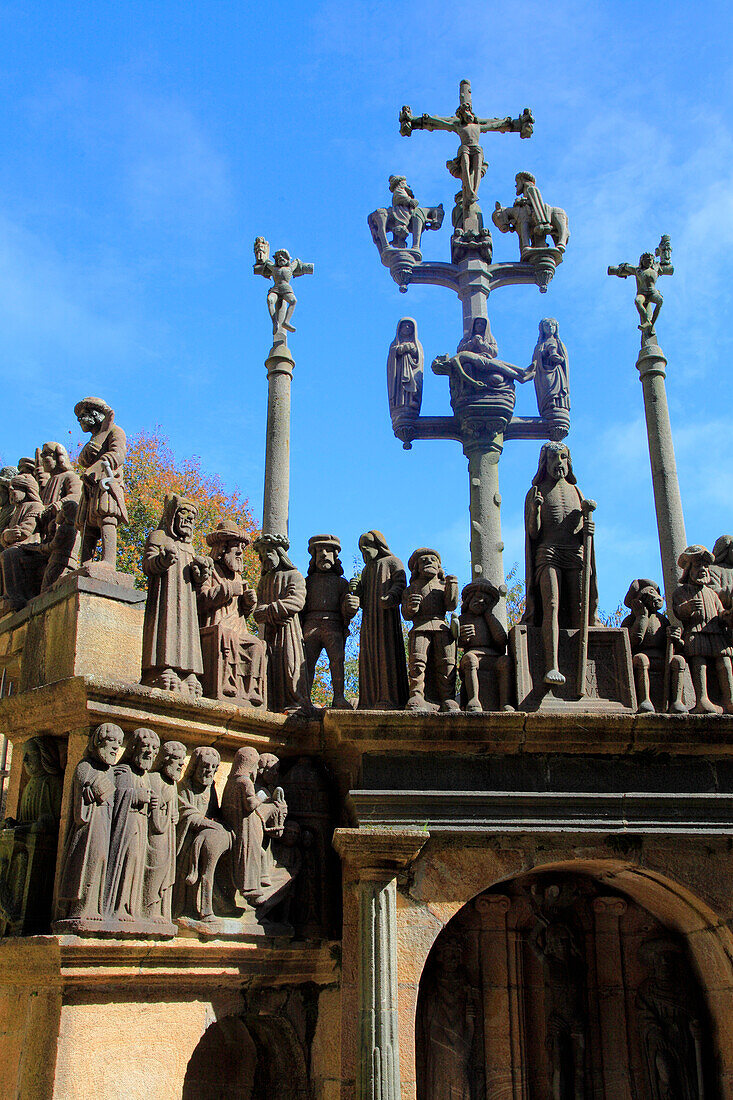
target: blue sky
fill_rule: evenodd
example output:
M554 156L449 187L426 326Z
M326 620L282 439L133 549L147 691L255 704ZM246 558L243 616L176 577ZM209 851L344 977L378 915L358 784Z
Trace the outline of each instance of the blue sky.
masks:
M360 532L378 526L404 560L417 545L434 545L463 582L469 574L466 462L457 443L424 441L407 453L392 435L386 401L385 358L400 315L416 316L427 360L454 349L461 334L461 304L443 288L415 287L400 296L370 239L365 217L388 200L387 176L404 172L422 204L451 206L456 184L444 167L457 145L452 135L419 133L400 138L396 116L405 102L417 113L452 113L463 76L472 80L474 106L481 115L514 115L529 105L537 118L533 139L488 134L483 145L490 165L480 191L484 211L511 200L516 170L534 171L547 201L568 210L572 241L546 296L529 287L501 288L488 307L502 358L528 364L542 316L556 316L570 356L573 424L569 440L581 489L596 498L600 607L615 608L632 577L661 575L636 356L639 344L632 283L606 277L606 265L632 261L670 233L676 274L661 281L665 302L656 331L669 360L667 384L688 540L709 544L733 527L727 446L732 420L733 174L731 15L730 4L515 2L336 3L122 2L115 4L0 3L0 149L0 373L3 395L0 453L9 462L48 439L77 442L73 404L89 392L109 400L128 434L160 424L178 457L199 454L204 468L243 490L261 515L266 399L265 359L271 338L264 280L252 276L252 241L259 234L316 266L316 275L296 282L290 532L294 559L305 566L309 535L329 530L341 537L348 569ZM501 465L506 568L522 558L523 499L537 463L537 443L507 443ZM447 382L427 370L423 413L448 413ZM424 258L449 259L449 224L424 238ZM495 259L514 259L517 238L494 233ZM517 412L535 412L532 385L518 392Z

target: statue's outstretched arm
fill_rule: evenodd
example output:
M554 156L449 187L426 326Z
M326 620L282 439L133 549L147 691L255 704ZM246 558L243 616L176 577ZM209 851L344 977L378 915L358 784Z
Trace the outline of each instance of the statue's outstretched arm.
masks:
M615 267L609 266L606 272L610 275L614 275L623 278L637 275L637 269L632 265L627 263L623 263Z
M515 121L509 116L501 118L478 119L481 133L490 132L510 132L515 129Z
M271 278L275 269L274 261L269 260L254 263L254 273L267 278Z
M424 115L413 120L412 125L413 129L423 129L429 131L440 130L455 131L458 121L456 116L447 117Z

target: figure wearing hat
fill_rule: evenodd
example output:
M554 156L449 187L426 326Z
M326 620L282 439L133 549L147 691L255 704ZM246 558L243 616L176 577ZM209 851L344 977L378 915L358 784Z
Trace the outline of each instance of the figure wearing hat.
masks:
M640 577L632 582L623 603L632 611L620 624L629 633L637 697L638 712L652 712L656 709L652 701L651 682L658 690L654 693L662 700L664 695L664 681L667 670L669 675L669 710L673 713L687 713L687 708L683 701L684 674L686 663L680 651L675 653L675 647L682 648L681 631L673 629L668 619L661 611L663 600L659 586L652 580Z
M414 551L408 562L411 575L410 582L403 592L401 605L404 619L413 623L408 640L408 672L410 693L406 710L433 710L433 703L439 704L441 711L459 710L455 696L456 666L456 642L444 616L457 607L458 597L457 577L444 574L439 553L431 548L422 547Z
M126 456L126 434L114 421L114 410L100 398L86 397L75 406L75 414L83 431L90 434L91 438L82 449L78 457L78 462L83 471L81 500L77 515L77 526L82 534L81 564L92 560L98 543L101 539L102 562L114 569L116 561L117 537L117 525L129 523L124 494L124 463Z
M205 538L212 551L213 569L196 592L202 646L204 694L213 698L223 698L254 706L265 706L266 660L266 644L248 629L246 619L257 603L256 592L243 580L244 550L251 542L249 534L230 521L223 521Z
M389 179L389 189L392 195L391 206L387 214L386 231L392 233L392 247L399 248L407 248L407 238L411 230L414 213L420 206L404 176L392 175Z
M491 696L498 695L498 707L503 710L513 710L510 701L510 660L506 652L508 639L503 625L494 613L494 609L500 597L506 595L506 586L497 587L484 578L478 578L464 587L461 596L461 606L459 644L463 650L460 665L462 688L462 702L469 713L495 709ZM486 691L492 686L481 683L487 676L498 680L498 692Z
M267 647L267 690L268 708L275 712L310 711L306 666L300 617L306 598L305 580L287 555L289 540L284 536L265 533L255 540L254 545L261 562L261 575L257 590L257 604L253 613L256 622L261 625Z
M343 575L343 568L339 556L341 545L339 539L332 535L317 535L309 538L308 549L311 558L306 579L306 603L301 615L307 668L309 696L312 688L316 664L324 648L328 657L333 691L332 707L338 709L353 709L345 697L344 678L345 644L348 633L348 624L355 614L349 596L349 585Z
M721 709L710 700L708 693L708 665L714 662L716 670L725 713L733 713L733 668L731 662L733 648L729 615L714 589L710 568L714 557L705 546L695 545L685 549L678 559L678 564L682 571L681 582L673 594L672 605L675 613L683 624L684 652L690 666L696 701L692 713L721 713Z

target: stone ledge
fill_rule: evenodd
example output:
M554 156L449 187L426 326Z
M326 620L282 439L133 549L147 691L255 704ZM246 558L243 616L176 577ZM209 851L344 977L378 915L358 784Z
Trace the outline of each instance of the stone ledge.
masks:
M387 834L391 825L398 833L400 826L420 822L433 834L440 831L486 833L544 832L551 833L623 833L733 837L733 794L685 793L615 793L539 792L351 790L350 798L364 832L379 828Z
M326 985L338 982L340 977L339 944L335 942L311 942L251 937L235 941L185 939L154 943L146 941L84 939L72 936L37 936L0 939L0 985L24 988L56 988L63 991L107 987L118 989L131 986L145 989L160 988L180 991L182 987L240 986L245 980L270 986L304 982Z

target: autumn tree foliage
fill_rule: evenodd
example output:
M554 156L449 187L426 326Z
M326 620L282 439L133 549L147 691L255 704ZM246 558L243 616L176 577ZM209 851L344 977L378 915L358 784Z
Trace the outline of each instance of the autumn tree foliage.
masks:
M198 504L199 510L194 537L195 550L202 555L210 552L204 537L222 520L231 520L255 537L258 529L247 500L237 492L227 493L219 476L207 474L201 470L200 459L196 456L177 462L159 426L151 432L143 431L129 438L125 467L126 499L130 522L128 526L119 528L118 543L118 570L134 574L136 587L145 588L147 582L141 570L141 559L147 535L158 525L166 496L175 493L186 496ZM259 561L251 546L245 550L245 577L255 588L259 577Z

